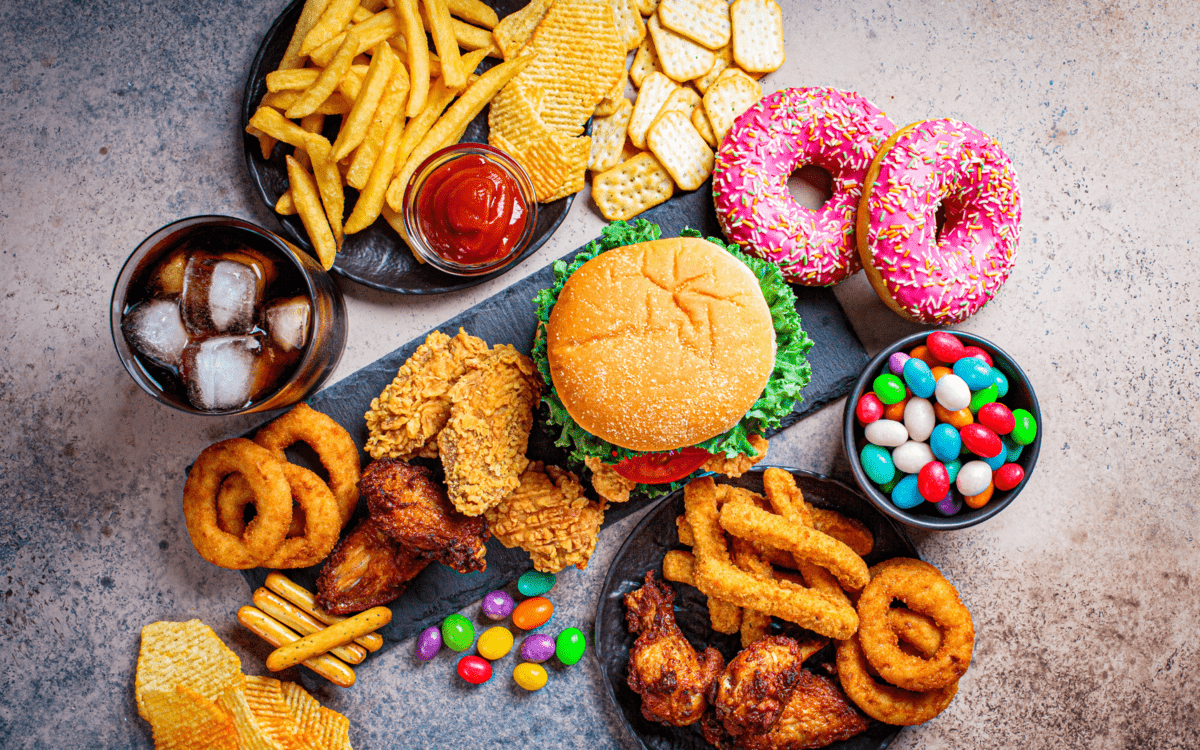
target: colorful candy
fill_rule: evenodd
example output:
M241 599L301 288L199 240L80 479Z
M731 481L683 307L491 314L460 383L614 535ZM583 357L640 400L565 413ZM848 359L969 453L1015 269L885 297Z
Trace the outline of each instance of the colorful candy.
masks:
M559 634L556 644L556 654L559 661L565 665L574 665L582 659L586 648L586 640L583 633L578 628L567 628Z
M902 422L908 399L906 398L895 404L886 405L881 418L893 421Z
M1007 395L1009 388L1009 384L1006 376L998 368L994 368L992 373L999 392L999 397L1003 398Z
M949 477L944 465L937 461L931 461L921 468L918 474L918 491L923 498L930 502L937 503L949 493L950 485Z
M965 348L961 341L954 335L944 331L933 331L926 337L926 345L931 355L944 364L953 364L966 355L964 350Z
M1015 426L1011 433L1012 439L1018 444L1023 446L1031 444L1035 439L1037 432L1037 425L1031 413L1024 409L1017 409L1012 411L1015 422Z
M892 451L892 460L897 470L908 474L916 474L928 463L934 460L934 456L928 444L910 440Z
M885 484L893 479L896 473L891 454L886 448L872 444L867 444L860 453L860 462L864 471L871 480L878 484Z
M993 482L996 488L1003 491L1007 491L1013 489L1023 481L1024 477L1024 470L1020 465L1013 463L1006 463L994 472L993 478Z
M937 381L935 392L937 402L949 411L953 412L968 408L971 400L971 390L959 375L951 374L943 377Z
M909 433L905 425L899 422L885 419L875 421L866 426L864 433L867 441L874 445L894 448L904 444L909 438Z
M546 670L538 664L526 663L522 663L515 668L513 674L513 679L520 687L528 691L535 691L540 689L546 685L548 677Z
M996 456L984 458L984 462L988 464L988 465L994 473L1005 464L1007 463L1007 453L1003 448Z
M984 458L990 458L1002 453L1003 445L999 437L993 431L981 424L969 424L960 429L960 434L964 445L973 453Z
M959 472L963 466L963 462L959 459L948 461L943 463L947 471L948 477L951 484L955 483Z
M556 649L556 640L548 634L536 633L526 637L522 644L520 651L521 658L527 661L541 663L555 655Z
M969 495L963 498L965 504L972 509L978 509L984 507L992 497L994 490L994 483L989 482L984 491L976 495L971 496Z
M462 652L469 648L474 640L474 628L469 619L460 614L452 614L443 621L441 628L442 639L446 646L455 651Z
M986 351L979 347L975 346L965 346L963 352L963 357L979 358L985 361L990 368L994 363L991 357Z
M910 351L909 354L912 358L916 358L921 360L932 367L939 364L939 360L934 356L926 345L919 345Z
M419 660L428 661L434 658L440 650L442 643L442 636L437 625L427 627L418 637L416 648L416 656Z
M496 590L487 594L482 601L481 608L484 614L492 620L500 620L505 618L512 612L515 606L515 602L511 596L506 592L500 590Z
M523 595L529 597L541 596L549 592L555 584L556 576L552 573L530 570L521 575L518 581L518 591Z
M975 496L983 492L991 484L992 476L992 470L985 462L976 460L965 463L959 471L955 481L955 485L960 493L965 497Z
M968 408L974 413L976 413L986 406L996 401L998 397L998 389L993 382L983 389L973 392Z
M1015 417L1008 407L1001 403L993 402L985 405L976 411L979 423L987 427L997 434L1002 436L1010 434L1015 426Z
M1006 461L1011 463L1017 461L1023 451L1024 446L1013 441L1010 435L1006 435L1002 439L1006 449Z
M926 399L934 393L936 382L929 365L918 359L910 358L905 362L903 370L903 379L908 388L912 390L913 394Z
M948 491L946 496L941 500L935 504L935 509L940 515L948 517L957 514L963 508L963 500L959 497Z
M915 396L907 402L904 415L904 426L910 439L921 442L928 440L936 424L936 417L934 407L927 398Z
M860 399L856 407L856 416L861 425L867 425L879 419L883 416L884 406L877 396L872 392L867 392Z
M891 494L892 501L898 508L909 509L921 504L924 500L919 491L918 477L914 475L905 475L896 485Z
M939 403L935 403L934 407L936 419L940 422L948 423L958 429L974 422L974 416L968 407L957 411L948 410Z
M478 685L487 682L492 677L493 671L491 664L486 660L478 656L469 655L461 658L457 666L457 672L462 679L469 683Z
M953 372L963 380L971 391L978 391L995 384L991 374L992 366L978 357L963 357L953 364Z
M896 376L889 373L884 373L875 378L872 389L875 394L884 405L890 405L895 404L903 400L905 396L905 387L902 381Z
M553 614L554 607L551 601L543 597L535 597L521 602L512 613L512 620L514 625L523 630L530 630L540 627L550 620Z
M902 376L903 372L903 368L907 360L910 359L909 355L898 351L890 355L888 361L888 368L891 373L898 376Z
M508 629L501 626L495 626L483 632L480 636L476 647L479 655L488 660L493 661L504 657L511 651L514 640L513 635Z
M932 430L929 440L932 452L939 461L945 462L954 460L959 456L962 446L962 441L959 431L949 424L943 423L938 425Z

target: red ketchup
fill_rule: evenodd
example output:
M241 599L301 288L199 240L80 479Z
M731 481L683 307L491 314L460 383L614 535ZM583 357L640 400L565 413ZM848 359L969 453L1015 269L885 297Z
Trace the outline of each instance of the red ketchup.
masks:
M466 155L447 162L433 171L423 185L417 200L417 213L420 230L432 251L449 262L466 265L485 263L507 256L524 232L528 211L518 183L505 169L478 155Z

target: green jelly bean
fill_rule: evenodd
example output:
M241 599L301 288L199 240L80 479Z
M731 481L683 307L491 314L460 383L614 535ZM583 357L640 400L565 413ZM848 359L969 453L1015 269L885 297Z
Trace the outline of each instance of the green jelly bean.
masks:
M880 485L885 484L894 478L896 471L890 452L884 447L868 443L862 450L860 456L860 462L864 471L873 482Z
M977 414L982 407L990 403L994 403L998 399L999 395L997 385L993 384L983 389L975 392L972 395L969 407L973 414Z
M896 471L892 479L879 487L880 491L887 495L890 495L895 487L904 476L907 476L902 472Z
M441 628L443 642L446 646L455 651L460 652L467 650L472 644L474 640L474 628L470 620L461 614L452 614L443 621Z
M1011 434L1013 441L1022 446L1031 444L1035 439L1037 432L1037 424L1030 412L1024 409L1017 409L1012 411L1015 419L1015 426Z
M556 574L530 570L520 576L518 583L518 589L521 594L528 597L542 596L551 590L556 583Z
M898 403L904 399L906 391L903 382L896 376L889 373L884 373L875 378L873 382L873 391L883 404L890 405Z
M556 643L556 655L559 661L565 665L573 665L580 661L584 654L586 646L586 640L584 635L578 628L567 628L558 635Z

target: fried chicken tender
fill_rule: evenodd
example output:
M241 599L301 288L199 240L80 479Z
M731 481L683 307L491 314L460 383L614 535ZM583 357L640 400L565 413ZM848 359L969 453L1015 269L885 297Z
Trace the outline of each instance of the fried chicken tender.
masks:
M676 624L673 611L674 593L670 586L657 580L653 570L646 574L645 585L625 596L626 620L630 631L639 635L630 651L628 683L632 690L642 696L642 714L648 720L675 726L685 726L699 721L708 706L706 696L712 683L724 669L724 660L720 653L710 646L698 655Z
M611 465L602 463L599 458L588 457L583 460L585 465L592 473L592 480L593 488L602 499L610 503L618 503L627 502L630 498L630 493L637 483L620 476Z
M701 466L701 470L725 475L734 478L739 477L765 458L769 445L767 440L758 434L749 434L749 441L756 451L754 456L740 455L730 458L723 455L715 455Z
M498 505L486 511L485 516L493 534L508 548L519 547L529 552L534 567L537 571L556 573L570 565L585 570L597 543L598 535L604 516L604 504L590 501L584 496L583 487L575 475L553 466L544 468L541 462L534 462L521 475L517 490Z
M741 734L737 739L738 750L805 750L824 747L860 734L868 728L868 721L848 700L833 680L801 668L790 698L774 723L766 732Z
M382 531L419 557L442 563L461 573L486 570L486 541L489 537L487 522L480 518L469 518L456 512L442 489L432 478L428 469L397 460L385 458L372 463L364 473L359 485L360 492L367 500L370 516Z
M419 558L415 552L405 549L381 529L378 523L370 518L364 518L333 550L319 574L315 599L316 605L329 614L346 615L358 612L394 601L402 594L407 583L425 568L429 561Z
M369 433L366 450L375 459L386 457L408 459L418 456L432 458L438 455L437 436L450 417L451 405L449 390L464 374L473 369L477 360L489 354L488 343L461 330L452 338L439 331L430 332L425 341L401 367L394 379L372 403L365 417Z
M525 456L533 420L533 408L541 392L532 361L509 345L498 345L478 363L478 367L460 378L450 390L450 416L436 440L444 468L449 497L457 510L469 516L477 516L498 504L519 486L519 477L529 464Z

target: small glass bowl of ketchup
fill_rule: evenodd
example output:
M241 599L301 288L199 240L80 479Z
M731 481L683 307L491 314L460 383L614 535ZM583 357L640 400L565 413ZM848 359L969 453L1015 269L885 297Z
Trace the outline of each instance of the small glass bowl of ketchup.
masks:
M537 204L533 184L524 169L506 153L482 143L459 143L437 151L421 164L407 186L402 217L413 251L433 267L457 276L476 276L494 272L514 262L530 244L537 220Z

